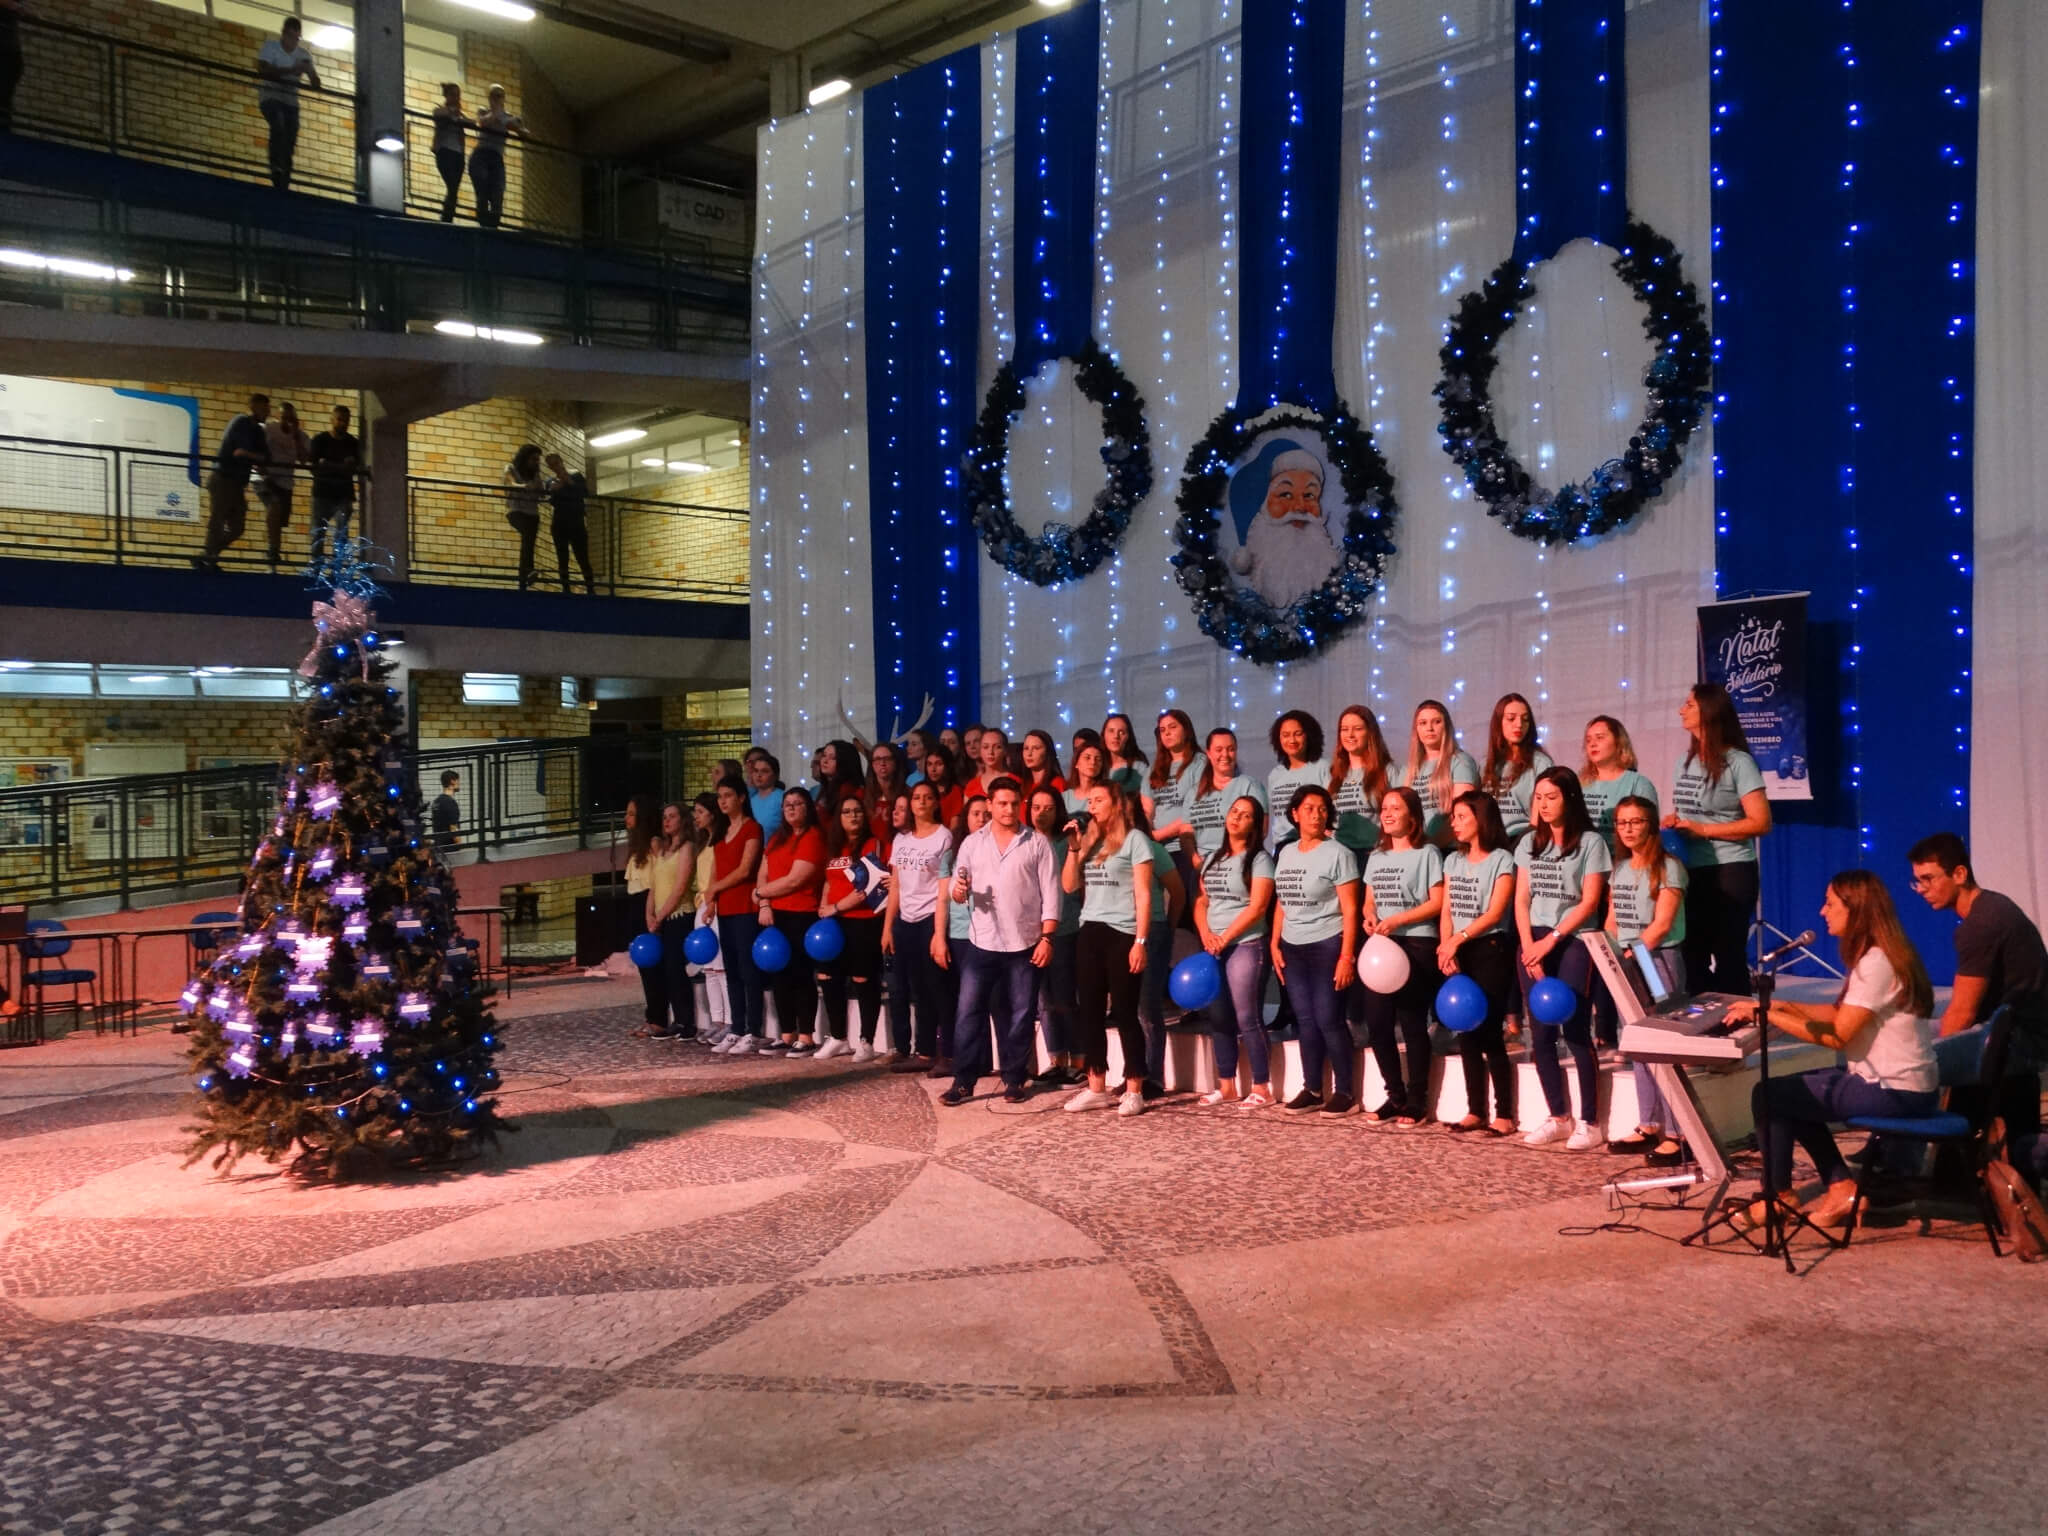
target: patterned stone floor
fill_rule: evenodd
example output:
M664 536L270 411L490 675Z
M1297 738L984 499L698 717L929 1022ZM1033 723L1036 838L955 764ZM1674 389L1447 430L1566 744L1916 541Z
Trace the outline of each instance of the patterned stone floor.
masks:
M1794 1277L1758 1259L1679 1248L1676 1214L1616 1232L1598 1191L1620 1160L1169 1101L1137 1120L1058 1114L1056 1098L941 1108L935 1083L845 1065L743 1060L625 1038L637 1014L613 986L521 994L506 1013L507 1108L523 1128L480 1168L371 1186L305 1190L250 1164L228 1179L180 1166L184 1082L176 1039L158 1032L0 1053L0 1532L373 1533L1080 1531L2040 1531L2048 1488L2031 1411L2048 1351L2047 1275L1996 1260L1967 1225L1896 1217Z

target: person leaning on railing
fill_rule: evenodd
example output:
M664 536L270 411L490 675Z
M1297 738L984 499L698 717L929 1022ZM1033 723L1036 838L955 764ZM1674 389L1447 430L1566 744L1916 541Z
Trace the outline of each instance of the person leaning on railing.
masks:
M560 453L548 453L544 460L549 472L544 488L552 508L551 528L563 593L571 592L569 557L572 549L582 570L585 591L593 596L595 591L589 549L589 537L586 520L587 486L583 472L569 472Z
M488 109L476 119L477 143L470 160L470 174L475 196L477 221L482 228L496 229L501 221L506 181L505 153L508 137L527 138L522 117L507 111L505 87L494 83L488 90Z
M268 461L268 446L263 424L269 415L270 401L266 393L251 394L248 411L232 418L221 439L214 468L208 480L209 518L202 554L190 558L196 570L219 573L221 552L244 533L247 511L247 489L252 470Z
M357 477L369 478L369 471L363 466L359 439L349 431L352 415L347 405L333 407L330 429L314 436L311 443L311 558L316 565L322 558L330 525L337 541L347 538L349 517L354 510Z
M281 563L283 530L290 522L295 480L295 466L311 460L311 445L302 428L293 403L284 402L277 419L263 423L269 459L259 472L256 489L266 513L267 559L273 570Z
M323 89L310 54L301 41L301 21L296 15L284 19L279 37L265 40L256 60L259 109L269 127L268 162L272 185L278 190L288 190L293 171L299 126L299 93L301 79L315 90Z
M434 125L432 145L435 163L444 184L445 195L440 214L440 222L453 223L465 168L467 129L476 125L463 110L460 85L454 82L443 82L443 102L433 112Z
M535 549L540 520L539 505L545 486L542 476L542 451L537 444L528 443L521 446L504 472L503 482L506 487L506 520L519 535L518 586L523 592L535 579Z

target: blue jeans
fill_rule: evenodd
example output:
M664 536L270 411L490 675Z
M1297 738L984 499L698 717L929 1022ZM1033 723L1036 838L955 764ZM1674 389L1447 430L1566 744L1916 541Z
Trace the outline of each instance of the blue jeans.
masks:
M1578 1002L1570 1020L1560 1026L1539 1023L1524 1009L1530 1025L1532 1056L1550 1115L1569 1119L1572 1107L1557 1049L1560 1033L1572 1053L1579 1081L1582 1121L1599 1122L1599 1060L1592 1036L1592 1010L1590 997L1591 959L1576 932L1548 952L1541 965L1545 976L1561 979L1574 993ZM1525 1001L1532 980L1524 968L1519 974ZM1532 937L1540 939L1554 931L1548 927L1532 928Z
M953 1044L954 1086L971 1091L989 1069L990 1021L995 1024L998 1064L1005 1088L1022 1088L1034 1061L1032 1019L1038 988L1038 970L1031 963L1032 950L990 951L963 941L953 941L954 964L960 973L960 991Z
M1301 945L1282 940L1281 949L1285 964L1284 988L1294 1007L1305 1089L1320 1094L1326 1061L1331 1073L1335 1093L1354 1096L1353 1042L1344 1015L1343 1000L1334 983L1336 962L1343 948L1341 935Z
M1037 990L1039 1017L1047 1052L1053 1056L1079 1054L1075 1020L1077 984L1075 967L1078 933L1052 935L1052 955L1049 964L1039 973Z
M1147 934L1146 964L1142 979L1140 1014L1146 1045L1144 1081L1162 1089L1167 1040L1164 1010L1171 971L1174 945L1173 931L1162 921L1155 921Z
M1939 1091L1915 1091L1885 1088L1864 1079L1841 1067L1829 1067L1758 1083L1752 1092L1752 1108L1775 1189L1790 1189L1795 1142L1806 1150L1824 1183L1832 1185L1850 1175L1828 1126L1855 1116L1917 1117L1934 1113L1939 1103Z
M765 1010L762 978L752 960L752 944L760 929L756 916L750 912L736 915L720 914L717 918L718 939L727 974L732 1029L736 1034L761 1036L765 1029Z
M1216 1073L1219 1083L1233 1080L1237 1075L1240 1042L1249 1061L1253 1084L1263 1086L1270 1083L1269 1042L1264 1022L1261 992L1266 962L1266 937L1262 935L1232 943L1220 956L1224 984L1209 1009Z

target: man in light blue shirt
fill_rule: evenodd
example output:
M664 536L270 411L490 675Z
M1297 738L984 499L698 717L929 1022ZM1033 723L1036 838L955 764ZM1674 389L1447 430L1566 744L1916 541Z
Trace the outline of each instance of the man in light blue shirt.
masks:
M969 908L969 944L956 951L962 968L952 1053L956 1080L939 1102L954 1107L971 1101L978 1078L988 1071L990 1036L985 1021L993 1015L999 1035L997 1051L1006 1102L1021 1103L1029 1096L1025 1083L1036 1063L1032 1045L1038 971L1051 961L1051 938L1060 917L1061 893L1050 841L1021 822L1022 792L1017 780L1004 774L989 783L989 822L964 840L956 856L953 877L944 893L949 904Z

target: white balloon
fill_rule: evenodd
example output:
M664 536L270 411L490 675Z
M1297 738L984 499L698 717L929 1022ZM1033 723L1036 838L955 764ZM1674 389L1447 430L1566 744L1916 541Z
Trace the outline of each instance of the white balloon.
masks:
M1359 958L1358 969L1361 980L1369 990L1382 994L1391 994L1400 990L1409 980L1410 966L1408 954L1395 940L1385 934L1377 934L1368 939Z

